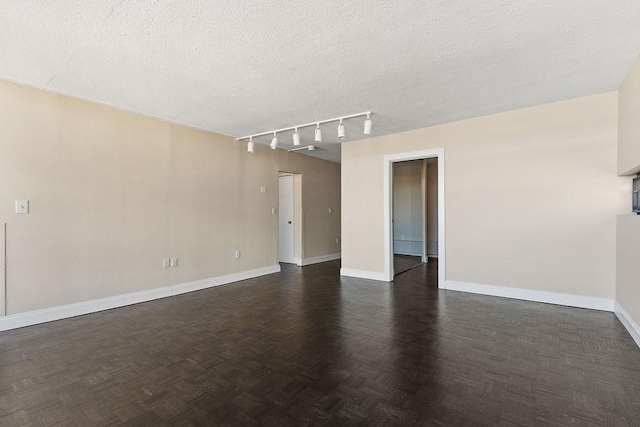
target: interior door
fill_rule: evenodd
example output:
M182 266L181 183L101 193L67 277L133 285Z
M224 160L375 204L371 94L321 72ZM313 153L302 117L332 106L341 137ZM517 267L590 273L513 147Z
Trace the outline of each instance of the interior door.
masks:
M6 316L6 223L0 222L0 316Z
M294 252L294 227L293 223L294 215L294 200L293 175L289 174L279 176L279 261L286 263L295 263Z

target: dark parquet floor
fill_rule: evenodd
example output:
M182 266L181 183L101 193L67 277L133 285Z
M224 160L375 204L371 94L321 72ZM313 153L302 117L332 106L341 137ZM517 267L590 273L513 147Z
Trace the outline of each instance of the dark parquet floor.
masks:
M422 264L422 258L418 256L411 256L394 254L394 277L419 266Z
M436 261L401 274L393 284L338 277L339 261L304 267L289 267L277 274L180 296L16 330L0 333L0 426L45 425L275 425L487 425L589 425L640 426L640 351L614 314L439 290L436 286Z

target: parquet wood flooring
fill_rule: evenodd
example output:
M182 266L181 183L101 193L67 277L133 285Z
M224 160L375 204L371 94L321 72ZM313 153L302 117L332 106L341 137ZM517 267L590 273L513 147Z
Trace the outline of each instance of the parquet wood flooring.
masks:
M339 261L303 267L286 267L281 273L179 296L7 332L0 333L0 426L46 425L150 425L441 425L445 426L536 425L587 425L640 426L640 350L612 313L594 311L437 290L437 261L400 275L393 284L339 277Z
M394 254L394 277L419 266L422 264L422 258L418 256L411 256Z

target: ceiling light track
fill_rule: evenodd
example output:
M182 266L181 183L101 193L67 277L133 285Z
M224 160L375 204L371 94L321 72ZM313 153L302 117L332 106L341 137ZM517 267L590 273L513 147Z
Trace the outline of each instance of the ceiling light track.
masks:
M309 145L304 147L299 147L291 149L288 150L288 152L307 151L313 151L315 150L315 146L313 145Z
M366 116L363 133L367 135L371 134L372 121L370 117L372 113L371 111L364 112L328 119L269 131L236 138L237 141L248 140L248 152L253 153L253 138L273 134L273 138L270 147L276 149L278 142L277 133L280 133L293 130L293 144L296 146L300 145L300 137L298 133L298 129L308 127L315 126L315 142L322 142L322 134L320 128L320 124L335 122L339 122L338 131L338 137L342 140L345 136L345 132L343 120L349 119L357 117ZM314 148L301 147L300 149L288 150L291 151L308 150L313 150Z

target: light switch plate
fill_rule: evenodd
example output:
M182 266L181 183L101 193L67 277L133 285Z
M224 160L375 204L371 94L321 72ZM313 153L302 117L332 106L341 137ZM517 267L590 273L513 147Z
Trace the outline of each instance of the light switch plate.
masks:
M171 267L178 267L178 258L172 258L171 261Z
M163 268L169 268L170 266L170 259L163 259Z
M16 200L15 203L15 210L16 214L28 214L29 212L29 201L27 200Z

